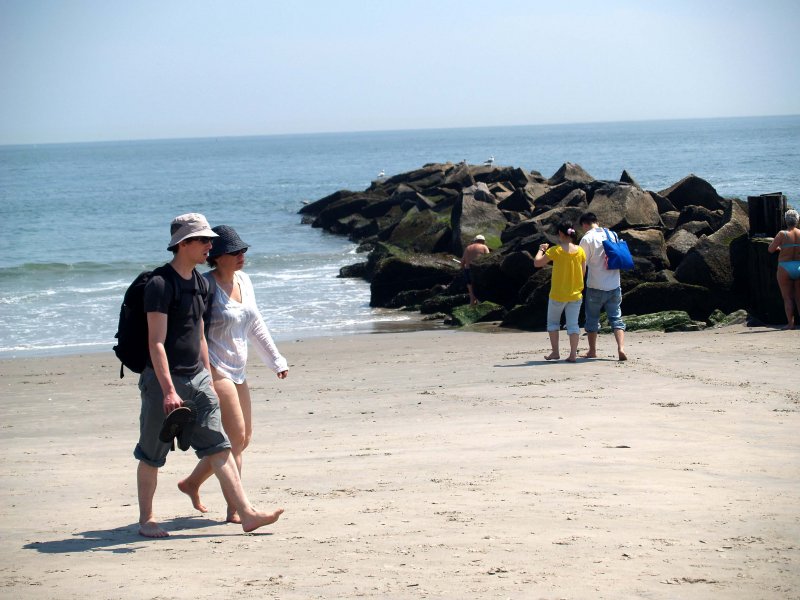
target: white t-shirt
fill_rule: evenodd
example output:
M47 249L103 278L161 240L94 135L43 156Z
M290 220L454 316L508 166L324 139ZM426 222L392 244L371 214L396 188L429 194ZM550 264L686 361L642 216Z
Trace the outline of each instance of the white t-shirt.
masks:
M606 235L603 228L595 227L583 235L579 245L583 248L587 258L587 265L588 275L586 287L606 291L614 290L620 286L620 270L610 270L606 268L606 257L602 242L606 240Z
M277 373L288 370L288 363L278 350L257 307L252 283L245 273L238 271L234 274L234 281L239 283L242 299L241 303L234 300L217 284L214 296L207 339L210 364L226 377L238 384L246 380L246 367L248 352L248 340L251 342L265 364ZM203 275L207 278L212 278L213 274L209 272Z

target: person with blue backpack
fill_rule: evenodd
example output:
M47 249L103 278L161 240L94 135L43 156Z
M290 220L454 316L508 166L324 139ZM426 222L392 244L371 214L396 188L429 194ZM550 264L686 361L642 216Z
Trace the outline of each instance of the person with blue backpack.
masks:
M230 450L231 444L221 425L219 401L211 378L207 344L204 333L204 315L209 298L209 286L196 270L196 266L206 262L215 234L202 214L191 213L177 216L170 225L171 238L167 249L173 253L173 260L152 272L144 288L143 309L146 315L148 354L138 383L141 394L140 437L133 454L138 461L137 486L140 516L139 534L146 537L159 538L170 535L154 520L153 505L159 470L165 463L168 452L174 448L174 437L180 436L180 449L194 448L198 458L208 458L225 494L236 508L245 532L273 523L281 516L282 508L270 513L257 511L251 506L243 490L238 470Z
M596 346L599 329L600 312L605 311L616 341L619 360L624 361L628 359L624 349L624 334L626 327L621 310L622 293L621 288L620 269L633 269L633 261L624 241L619 240L617 234L599 226L597 216L590 211L580 217L579 222L584 232L579 244L586 254L588 273L584 297L585 327L589 349L582 357L589 358L597 358Z

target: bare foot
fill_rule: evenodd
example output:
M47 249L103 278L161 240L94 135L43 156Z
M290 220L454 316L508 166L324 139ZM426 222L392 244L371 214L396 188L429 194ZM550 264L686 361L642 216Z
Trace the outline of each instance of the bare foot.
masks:
M560 356L559 354L555 352L551 352L549 355L545 355L544 358L546 360L559 360Z
M201 502L199 494L199 488L196 488L188 484L186 479L179 482L177 486L179 490L189 496L195 509L203 513L209 512L208 511L207 507Z
M152 538L160 538L169 537L169 535L166 531L162 530L159 526L155 521L150 520L144 523L140 523L139 532L140 535L145 537Z
M595 351L588 351L580 356L583 358L596 358L597 356Z
M575 363L577 362L577 357L574 355L569 355L567 359L566 358L566 362Z
M787 330L794 330L794 325L791 325L787 324L786 326L782 327L782 330L786 331Z
M242 521L238 514L236 510L230 510L230 508L226 517L226 522L231 523L240 524Z
M627 360L627 356L623 350L619 350L618 353L619 357L619 361L625 361Z
M284 512L284 509L279 509L272 513L255 512L252 516L248 516L242 519L242 527L245 532L250 532L263 526L269 525L277 521L282 513Z

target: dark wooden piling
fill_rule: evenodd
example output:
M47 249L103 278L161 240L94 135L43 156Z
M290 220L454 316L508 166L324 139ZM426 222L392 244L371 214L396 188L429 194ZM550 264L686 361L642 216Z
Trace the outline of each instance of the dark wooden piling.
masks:
M750 227L750 238L772 238L785 226L784 215L787 210L787 197L783 194L779 192L748 197L748 208Z

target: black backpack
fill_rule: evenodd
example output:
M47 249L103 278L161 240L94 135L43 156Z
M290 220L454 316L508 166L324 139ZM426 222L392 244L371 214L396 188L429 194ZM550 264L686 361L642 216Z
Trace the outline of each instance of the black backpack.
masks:
M146 285L153 276L158 275L164 276L171 284L174 289L181 290L180 282L175 281L176 274L173 269L163 266L150 271L145 271L139 274L126 290L120 312L118 328L115 338L119 341L113 348L117 358L121 361L120 372L120 378L124 377L124 366L136 373L141 373L146 368L149 355L149 347L147 318L144 308L144 290ZM206 328L209 320L211 302L208 281L193 269L193 276L197 280L200 294L206 298Z

